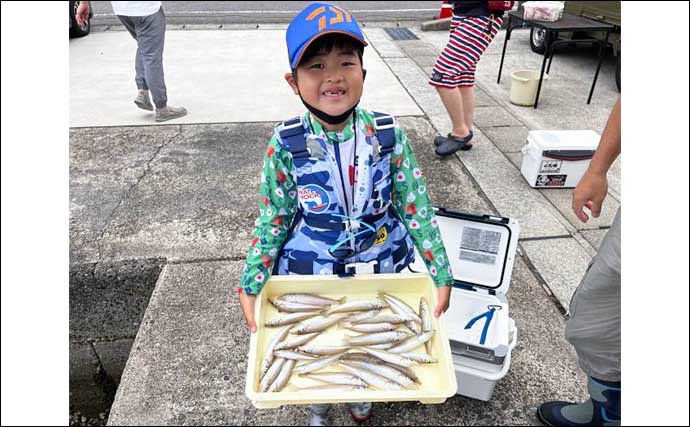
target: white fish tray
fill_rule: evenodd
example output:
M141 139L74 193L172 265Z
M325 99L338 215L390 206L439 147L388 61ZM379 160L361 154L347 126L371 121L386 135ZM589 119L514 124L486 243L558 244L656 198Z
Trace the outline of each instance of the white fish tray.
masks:
M346 278L334 276L306 276L302 275L274 276L269 280L257 298L255 310L257 323L257 333L251 334L245 392L256 408L273 408L291 404L335 403L346 402L417 401L427 404L443 403L447 398L456 394L457 386L445 317L435 318L433 314L437 301L437 291L429 275L425 273L408 273L404 274L364 274ZM348 301L374 299L379 291L387 292L404 301L417 311L421 297L425 297L432 313L433 326L436 331L432 340L432 354L439 362L431 364L419 364L412 368L422 383L417 389L397 391L361 390L344 392L320 391L297 391L298 388L324 384L293 374L289 384L280 392L259 392L260 368L265 350L272 337L285 327L264 328L264 322L279 313L267 299L287 293L313 293L330 298L339 298L346 296ZM334 326L308 344L341 345L345 334L358 335L356 332ZM320 371L342 371L336 363ZM425 353L423 345L414 352Z

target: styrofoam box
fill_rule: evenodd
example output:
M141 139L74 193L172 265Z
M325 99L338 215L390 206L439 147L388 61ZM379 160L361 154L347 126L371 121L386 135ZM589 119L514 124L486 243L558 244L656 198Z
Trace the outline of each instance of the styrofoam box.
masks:
M399 298L415 309L419 308L420 297L425 297L432 311L437 301L437 290L429 275L424 273L363 274L345 278L329 275L320 276L292 275L271 277L256 300L255 310L257 322L257 332L251 335L249 357L245 391L247 396L257 408L272 408L290 404L393 401L419 401L426 404L437 404L456 394L457 386L446 323L444 314L439 318L432 316L433 327L436 332L432 340L432 354L439 362L431 364L418 364L412 368L421 381L421 385L416 389L397 391L363 390L346 392L298 391L294 388L320 384L309 379L293 375L288 385L280 392L259 392L260 367L264 352L271 339L281 328L268 328L263 326L266 321L279 313L267 299L287 293L302 292L312 293L331 298L347 297L347 301L374 299L379 291L387 292ZM346 332L353 335L357 333L333 326L309 344L341 345ZM340 371L336 363L324 369L328 371ZM424 345L414 351L425 352Z

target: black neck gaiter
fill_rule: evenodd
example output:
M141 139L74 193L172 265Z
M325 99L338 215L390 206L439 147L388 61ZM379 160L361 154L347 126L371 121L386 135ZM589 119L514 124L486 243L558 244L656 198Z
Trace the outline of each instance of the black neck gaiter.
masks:
M359 102L355 103L351 108L347 110L343 113L339 115L335 116L330 115L310 105L304 100L300 94L300 98L307 109L318 118L331 125L339 124L345 121L350 116L357 106Z

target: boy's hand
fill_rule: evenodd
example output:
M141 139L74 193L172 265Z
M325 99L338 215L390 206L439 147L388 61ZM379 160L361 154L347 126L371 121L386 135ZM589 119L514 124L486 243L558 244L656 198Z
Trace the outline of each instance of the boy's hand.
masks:
M257 328L254 318L254 309L255 305L256 295L252 295L246 294L240 287L239 293L239 297L240 305L242 309L247 325L251 333L255 333Z
M585 223L589 220L589 216L584 212L583 207L587 207L594 218L598 218L600 214L602 204L607 194L608 185L606 173L600 173L588 170L583 176L573 192L572 208L579 220Z
M438 318L441 314L447 310L449 306L449 302L450 294L453 286L447 285L448 286L437 287L438 295L438 304L434 311L434 316Z
M82 27L89 16L90 10L89 1L80 1L75 15L76 20L79 26Z

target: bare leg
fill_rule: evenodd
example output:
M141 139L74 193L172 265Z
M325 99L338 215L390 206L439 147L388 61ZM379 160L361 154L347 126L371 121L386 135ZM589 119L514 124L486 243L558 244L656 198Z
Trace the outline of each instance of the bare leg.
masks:
M473 122L474 102L474 86L467 86L463 87L458 87L462 98L463 114L464 122L468 130L472 129Z
M466 124L463 111L463 97L460 90L457 88L449 89L451 88L436 87L440 97L450 117L453 128L451 132L452 135L460 137L465 137L469 135L470 130Z

